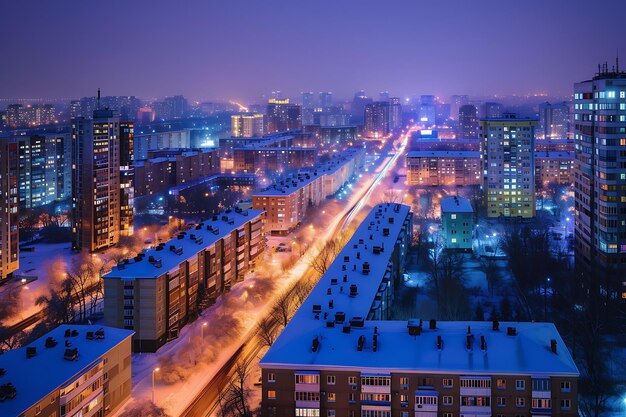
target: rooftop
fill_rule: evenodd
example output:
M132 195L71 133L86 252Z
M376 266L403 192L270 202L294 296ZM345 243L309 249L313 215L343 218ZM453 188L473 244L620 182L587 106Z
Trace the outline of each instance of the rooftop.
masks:
M182 262L195 256L200 251L208 248L221 239L229 235L232 231L241 227L246 223L259 217L264 211L255 209L241 210L236 208L227 210L201 223L195 227L185 232L181 232L178 236L159 246L145 251L137 257L118 264L107 274L103 276L104 279L113 278L131 279L142 278L156 278L176 267Z
M567 159L572 159L572 161L575 157L575 153L573 152L562 152L556 151L558 152L550 151L535 151L535 159L540 158L544 158Z
M466 199L462 197L456 196L448 197L441 199L440 203L442 212L459 213L473 213L473 209L471 203Z
M480 158L480 152L476 151L411 151L407 153L407 158L425 158L429 157L436 158Z
M15 387L17 395L14 399L8 399L0 403L0 416L18 416L53 391L58 389L91 366L108 351L126 339L132 336L134 331L93 325L61 325L27 346L36 348L36 353L32 358L27 358L27 347L12 350L0 355L0 367L6 371L5 375L0 378L0 384L12 383ZM78 356L76 360L71 361L64 358L66 340L71 343L71 348L78 348ZM95 332L101 329L104 330L104 338L90 340L86 338L87 332ZM57 342L56 346L46 348L46 340L50 336ZM79 332L75 336L65 337L66 330Z

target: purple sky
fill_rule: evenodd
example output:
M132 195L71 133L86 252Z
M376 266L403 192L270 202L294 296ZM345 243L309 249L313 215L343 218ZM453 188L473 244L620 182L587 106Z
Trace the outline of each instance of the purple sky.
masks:
M571 94L572 83L591 77L600 61L614 61L617 49L622 51L622 67L626 70L626 1L526 0L522 1L318 0L253 0L151 1L127 0L88 1L82 0L44 1L4 1L0 15L0 58L0 98L77 97L94 94L99 86L105 95L130 94L146 98L181 93L193 99L237 98L245 101L277 89L294 96L301 91L333 91L337 97L351 97L356 90L364 89L371 97L386 89L394 95L433 94L505 95L544 92L554 95Z

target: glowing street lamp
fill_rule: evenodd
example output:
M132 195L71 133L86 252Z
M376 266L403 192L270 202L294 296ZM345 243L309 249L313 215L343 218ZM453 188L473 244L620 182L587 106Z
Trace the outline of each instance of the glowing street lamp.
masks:
M155 374L160 371L160 368L156 367L158 368L154 368L152 372L152 402L156 404L155 401Z
M204 331L205 327L209 324L206 322L204 322L201 327L201 338L203 342L204 340Z

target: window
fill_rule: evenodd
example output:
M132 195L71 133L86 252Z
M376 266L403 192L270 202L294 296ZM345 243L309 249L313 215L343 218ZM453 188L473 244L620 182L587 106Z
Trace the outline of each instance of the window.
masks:
M506 389L506 380L502 379L497 379L496 383L497 389Z
M453 405L453 397L451 396L443 396L443 405Z
M416 396L415 399L415 404L418 405L437 405L438 396Z
M443 416L446 417L453 417L453 414L451 413L444 413Z
M551 399L539 399L533 398L532 401L532 408L535 409L550 409L551 407Z
M320 413L319 409L311 408L296 408L295 411L295 416L298 417L320 417Z
M275 380L275 373L268 373L267 376L267 381L270 382L275 382L276 378Z
M35 408L35 414L37 415L41 413L41 405L37 405Z
M275 400L276 398L276 391L274 390L268 390L267 394L267 398L270 400Z
M400 401L403 407L406 407L408 404L408 395L406 394L400 394Z
M523 380L516 380L516 390L524 390L525 388L525 381Z
M348 384L352 385L356 385L357 381L356 383L356 376L349 376L348 379Z
M350 403L354 403L355 401L355 394L353 393L349 393L349 401Z
M320 393L318 392L308 392L296 391L295 394L295 400L298 401L320 401Z
M391 379L390 376L383 377L371 376L362 376L361 379L361 385L374 386L390 386Z
M408 388L409 381L408 383L408 377L400 377L399 380L400 385L404 388Z
M562 381L560 384L562 393L563 392L570 392L571 390L571 382L569 381Z
M496 401L497 406L503 407L506 406L506 398L504 397L497 397L497 403Z
M327 398L328 402L335 402L336 400L336 393L332 392L329 392Z
M463 388L490 388L491 386L491 380L489 379L460 379L460 386Z
M491 405L490 402L491 397L483 396L461 396L461 405L464 406L469 406L488 407Z
M548 379L533 379L532 382L532 390L535 391L550 391L550 380Z
M319 375L309 374L296 374L296 384L319 384L320 379Z
M327 378L327 384L334 385L336 384L336 377L333 375L328 375Z
M571 400L567 399L564 399L560 400L560 408L562 409L569 410L571 407Z
M517 397L516 400L516 407L524 407L525 405L525 398L521 397Z
M327 413L327 416L330 417L335 417L336 415L336 414L335 410L331 409L329 409Z
M457 215L455 214L451 214L451 219L453 219L453 220L457 218Z

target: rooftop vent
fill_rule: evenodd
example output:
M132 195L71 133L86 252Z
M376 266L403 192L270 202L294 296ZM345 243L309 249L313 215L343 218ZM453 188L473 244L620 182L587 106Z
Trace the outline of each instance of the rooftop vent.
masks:
M50 348L54 347L59 343L52 337L47 337L45 342L45 346L46 348Z
M516 328L514 327L507 327L507 336L515 336L517 335Z
M90 331L86 332L86 339L89 340L93 340L95 338L94 333L93 331Z
M326 322L326 327L329 328L334 328L335 326L335 322L331 320L330 320Z
M468 334L467 336L466 334L466 349L468 350L472 350L473 341L474 337L472 334Z
M322 305L315 304L317 305L313 305L313 313L320 313L322 309L321 306Z
M318 337L315 337L312 342L312 350L313 352L317 352L319 348L320 342Z
M394 224L394 217L390 217L389 216L388 221L390 224Z
M356 284L351 284L350 287L350 296L352 297L356 297L358 293L358 288Z
M342 324L345 320L346 314L343 312L336 312L335 315L335 322L338 323Z
M416 336L417 336L421 335L422 327L420 322L416 319L410 319L407 324L408 331L409 335Z
M358 351L362 351L365 343L365 337L362 335L360 335L357 342L357 349Z
M64 359L70 361L74 361L78 360L78 348L66 348L64 354Z
M95 333L95 338L101 340L105 338L105 336L104 329L100 328Z
M389 236L390 233L389 228L383 228L383 236Z
M37 355L36 347L32 346L26 348L26 355L27 359L29 359Z
M349 325L345 325L347 326L343 326L342 331L344 333L349 334L351 331L351 326Z
M344 255L344 263L346 263L350 261L350 257L346 255L345 257Z
M552 353L556 354L557 352L557 343L556 339L551 339L550 346L550 350L551 348Z
M337 285L338 281L336 278L331 278L331 285Z
M328 303L329 309L333 309L334 307L334 302L331 298Z
M377 348L378 342L377 344L378 336L379 335L375 334L373 336L373 342L372 346L373 352L377 352Z
M362 266L362 273L366 275L369 274L370 270L370 266L369 262L364 262Z
M6 399L14 399L16 396L16 390L15 386L11 383L10 382L0 386L0 402L4 401Z
M495 331L499 331L499 321L497 320L493 320L492 323L492 330Z
M480 347L482 351L486 351L487 350L487 346L486 342L485 337L484 335L481 335L481 338Z
M435 319L431 319L429 323L429 329L434 330L436 329L436 321Z
M442 337L443 336L439 335L437 337L437 350L441 351L443 348L443 342Z
M364 326L364 318L362 317L360 317L356 316L358 317L353 317L349 322L351 327L359 328L363 328Z

